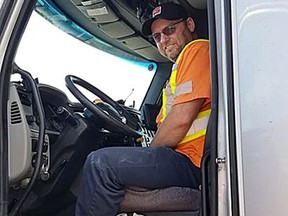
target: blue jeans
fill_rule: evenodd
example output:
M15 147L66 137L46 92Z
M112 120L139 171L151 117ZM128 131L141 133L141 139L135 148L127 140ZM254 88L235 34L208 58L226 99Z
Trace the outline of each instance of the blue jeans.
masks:
M97 150L89 155L85 163L84 167L81 187L76 206L76 216L116 216L118 207L124 196L125 192L125 188L132 186L150 189L163 188L172 186L176 186L198 188L201 180L200 169L193 164L189 158L182 154L178 153L171 148L163 147L110 147Z

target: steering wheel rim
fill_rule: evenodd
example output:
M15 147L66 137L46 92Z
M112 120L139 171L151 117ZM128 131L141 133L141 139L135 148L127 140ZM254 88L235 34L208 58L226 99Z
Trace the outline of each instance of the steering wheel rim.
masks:
M67 75L65 78L65 82L66 86L69 90L80 102L82 104L91 112L95 115L99 117L112 127L117 128L117 132L123 135L128 135L134 137L140 137L141 133L132 127L137 128L138 124L130 114L121 106L102 91L86 81L76 76L72 75ZM126 118L127 124L117 119L103 111L103 109L96 104L92 102L77 88L75 84L76 84L82 87L97 96L103 101L109 104L122 116Z

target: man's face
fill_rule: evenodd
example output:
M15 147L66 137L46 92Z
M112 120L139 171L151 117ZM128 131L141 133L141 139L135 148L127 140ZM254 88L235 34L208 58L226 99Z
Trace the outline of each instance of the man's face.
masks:
M152 35L155 35L156 42L158 49L161 54L174 62L175 62L178 56L186 44L193 40L192 32L194 31L194 22L191 17L186 20L172 20L158 19L153 22L151 27ZM165 30L171 26L175 27L175 31L171 34L167 35ZM156 33L160 33L160 35L158 34Z

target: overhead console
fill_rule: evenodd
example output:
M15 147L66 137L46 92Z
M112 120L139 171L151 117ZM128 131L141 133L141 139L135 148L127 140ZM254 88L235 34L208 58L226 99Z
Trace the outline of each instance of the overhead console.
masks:
M113 43L121 47L123 47L131 52L134 52L146 59L159 61L160 62L167 62L168 60L164 57L158 53L157 49L153 43L150 43L148 39L141 36L141 27L142 25L140 19L139 9L137 10L141 4L141 1L126 1L90 0L70 0L76 7L85 17L90 23L89 26L89 31L96 35L100 32L105 34L104 40L107 40L107 36L114 41ZM77 19L77 23L81 23L81 21ZM131 10L131 6L136 7Z
M170 61L159 53L154 42L147 37L142 35L141 28L143 23L149 16L152 10L161 2L167 2L164 0L44 0L37 4L36 11L47 18L54 24L58 25L68 33L81 40L89 44L106 52L126 58L135 60L144 61L148 60L155 61L159 63L166 63ZM196 23L196 31L201 38L208 38L207 25L206 0L172 0L175 2L182 4L193 17ZM69 15L69 19L61 15L62 11ZM51 4L56 5L51 8L49 12L49 9ZM49 13L49 16L45 15ZM55 10L56 8L60 10Z

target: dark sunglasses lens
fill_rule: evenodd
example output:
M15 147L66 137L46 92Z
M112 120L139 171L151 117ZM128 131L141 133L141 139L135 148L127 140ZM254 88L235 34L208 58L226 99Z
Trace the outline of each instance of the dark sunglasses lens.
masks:
M161 33L156 33L152 35L154 39L154 40L156 43L160 42L161 38Z
M167 36L168 36L174 33L176 29L175 25L170 25L172 26L166 26L168 27L164 28L162 32Z

